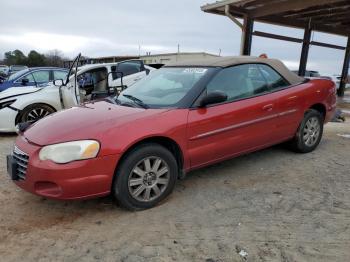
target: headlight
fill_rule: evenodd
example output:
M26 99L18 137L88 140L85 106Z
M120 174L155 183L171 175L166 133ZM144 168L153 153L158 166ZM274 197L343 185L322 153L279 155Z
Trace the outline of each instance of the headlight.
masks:
M67 163L78 160L83 160L88 159L95 158L99 152L100 146L99 142L92 140L82 140L80 141L76 141L57 144L46 146L41 149L39 155L40 160L50 160L56 163L62 164Z
M8 101L0 103L0 109L2 109L9 106L15 102L17 100L12 100Z

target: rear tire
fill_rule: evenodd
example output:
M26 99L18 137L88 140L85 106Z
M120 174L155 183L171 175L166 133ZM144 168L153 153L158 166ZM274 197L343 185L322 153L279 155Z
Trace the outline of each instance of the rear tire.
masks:
M320 142L323 134L323 129L324 119L321 113L313 109L309 109L305 114L303 119L300 125L294 138L291 142L291 146L294 151L301 153L307 153L312 151L316 149Z
M154 143L149 143L138 146L127 154L122 161L116 172L113 184L113 193L118 202L124 207L130 210L141 210L154 207L155 206L164 199L173 191L178 175L178 169L176 160L172 153L161 145Z

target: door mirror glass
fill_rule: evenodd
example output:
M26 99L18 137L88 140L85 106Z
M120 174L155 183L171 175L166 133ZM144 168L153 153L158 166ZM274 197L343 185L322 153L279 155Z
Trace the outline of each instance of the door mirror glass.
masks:
M227 94L224 93L220 91L213 91L208 94L201 99L199 105L200 107L204 107L208 105L220 103L227 101Z
M24 77L21 81L22 85L24 85L24 86L28 84L29 83L29 79L25 78Z
M64 83L63 79L56 79L58 80L54 80L53 83L54 85L59 87L64 85Z

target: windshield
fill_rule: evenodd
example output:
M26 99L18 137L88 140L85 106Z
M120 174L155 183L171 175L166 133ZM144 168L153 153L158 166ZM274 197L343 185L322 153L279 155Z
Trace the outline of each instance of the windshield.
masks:
M25 69L20 71L19 71L9 76L8 80L10 81L13 80L17 79L19 77L25 73L29 71L29 69Z
M129 87L118 96L118 100L121 102L130 102L130 96L139 100L145 105L153 107L168 107L176 105L206 73L208 69L206 68L190 68L164 68L154 71L146 77Z

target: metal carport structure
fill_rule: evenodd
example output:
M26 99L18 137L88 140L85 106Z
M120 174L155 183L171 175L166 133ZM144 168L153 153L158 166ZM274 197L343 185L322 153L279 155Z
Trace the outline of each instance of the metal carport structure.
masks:
M227 16L239 26L242 30L241 55L251 55L252 35L298 43L302 43L301 55L299 69L299 75L305 74L309 50L310 45L325 47L341 50L345 50L345 54L340 85L338 92L338 96L343 96L348 75L350 56L350 0L224 0L212 4L208 4L201 7L202 11L214 14ZM304 35L303 39L299 38L284 36L253 30L254 21L297 28L304 29ZM317 31L326 33L335 34L347 37L347 46L342 46L310 40L312 31ZM243 19L243 24L237 19L238 18Z

